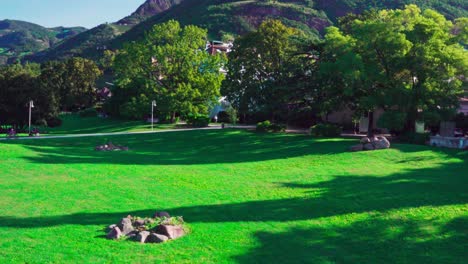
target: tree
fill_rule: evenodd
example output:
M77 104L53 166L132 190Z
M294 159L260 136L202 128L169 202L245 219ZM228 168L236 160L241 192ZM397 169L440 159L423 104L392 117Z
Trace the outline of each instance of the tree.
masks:
M224 76L220 71L225 63L225 55L211 55L205 52L207 36L207 31L195 26L189 26L181 27L177 21L172 20L163 24L155 25L153 29L146 34L143 40L126 44L122 50L115 56L114 69L117 79L117 88L114 92L115 98L110 102L114 111L129 118L141 118L149 108L148 102L156 99L158 105L157 109L161 115L174 121L177 113L183 115L202 113L207 113L209 103L217 98L220 94L219 89Z
M423 12L415 5L408 5L404 10L384 10L377 13L370 13L364 16L347 21L341 28L332 27L328 29L325 39L329 63L323 66L328 67L334 65L341 69L343 73L334 78L337 89L342 89L348 100L360 109L364 109L372 112L376 108L398 112L405 113L405 130L414 130L414 124L423 112L452 109L457 107L458 98L462 91L459 76L467 76L468 70L468 58L465 51L458 41L464 34L459 32L455 34L456 30L467 30L455 26L441 15L431 9ZM372 126L368 131L372 132ZM459 24L464 20L459 20Z
M43 119L48 115L47 98L44 101L39 99L43 93L42 89L37 83L37 78L40 72L39 65L37 64L28 64L24 65L17 64L9 66L0 67L0 124L5 125L11 125L21 129L28 124L28 104L30 100L35 100L35 107L33 114L34 120Z
M60 99L61 97L61 105L64 110L67 110L77 108L85 108L90 107L93 105L95 98L95 82L101 74L101 72L94 61L77 57L65 60L64 65L58 65L58 69L62 71L62 85Z
M291 75L294 57L294 53L298 50L297 44L293 42L293 37L299 35L299 31L287 27L277 20L266 20L260 26L257 31L252 32L236 39L234 49L229 55L229 61L227 66L228 74L223 86L222 92L234 106L243 115L254 112L263 112L270 113L272 119L284 108L288 101L288 88L286 84Z

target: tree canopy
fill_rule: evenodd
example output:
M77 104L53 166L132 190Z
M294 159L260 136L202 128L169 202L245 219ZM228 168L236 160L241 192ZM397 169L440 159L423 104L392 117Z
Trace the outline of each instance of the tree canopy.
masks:
M182 27L176 20L154 26L152 30L148 32L143 40L127 44L117 55L114 62L114 71L116 75L118 87L115 92L115 96L111 102L110 108L113 112L129 118L140 118L149 112L150 101L157 100L157 109L162 118L174 120L176 114L184 115L202 113L207 113L209 103L217 99L220 94L219 89L224 76L220 71L225 63L225 56L220 54L211 55L206 52L207 31L195 26Z

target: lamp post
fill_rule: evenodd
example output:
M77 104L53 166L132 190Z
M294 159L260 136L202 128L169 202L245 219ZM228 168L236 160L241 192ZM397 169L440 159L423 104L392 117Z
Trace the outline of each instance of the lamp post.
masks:
M32 108L34 108L34 104L33 100L30 100L29 105L29 135L31 135L31 126L32 112Z
M155 100L152 101L151 114L151 123L152 131L154 131L154 107L158 106L157 105L157 104Z

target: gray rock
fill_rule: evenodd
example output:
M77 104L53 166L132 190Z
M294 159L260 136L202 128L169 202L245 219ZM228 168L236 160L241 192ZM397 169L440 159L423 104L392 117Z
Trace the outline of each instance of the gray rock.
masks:
M157 212L154 214L154 218L170 218L170 214L167 212L161 211L163 212Z
M168 239L176 239L185 235L185 232L182 226L162 225L160 225L156 227L156 233L164 235L168 237L170 238Z
M137 227L145 225L145 220L141 219L137 219L139 220L135 220L134 225Z
M110 239L118 239L123 235L122 232L118 226L116 226L107 234L107 238Z
M168 239L169 241L169 237L167 237L167 236L155 233L151 233L148 238L147 241L149 243L162 243L167 241Z
M141 231L143 232L139 232L136 238L138 241L142 243L146 243L149 236L150 236L150 232L146 231Z
M362 143L360 144L366 144L371 142L371 140L367 137L363 137L360 142Z
M349 149L354 152L360 151L363 151L363 146L362 144L358 144L358 145L353 146Z
M118 225L121 230L123 235L126 235L133 231L134 231L134 227L133 227L131 219L127 217L128 218L123 218L119 224L120 225Z
M374 143L375 149L386 149L390 148L391 144L390 143L386 137L381 137L376 141Z
M375 150L375 148L373 144L369 143L363 145L363 149L367 151L374 150Z

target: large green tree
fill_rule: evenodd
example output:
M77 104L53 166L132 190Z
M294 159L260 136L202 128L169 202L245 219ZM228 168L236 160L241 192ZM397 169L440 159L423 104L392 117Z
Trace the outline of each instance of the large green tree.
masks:
M228 72L227 77L223 85L222 94L226 96L231 103L236 107L241 115L260 112L268 113L273 120L277 115L285 111L293 93L292 92L290 81L294 74L300 63L296 56L299 50L299 42L295 41L301 36L300 32L292 28L286 26L277 20L266 20L259 26L258 30L247 34L236 39L234 49L229 55L229 61L227 67Z
M422 117L425 113L446 111L457 107L458 98L462 93L460 76L468 76L468 59L467 52L460 44L467 29L461 26L464 20L460 19L456 25L433 10L426 10L422 12L416 5L408 5L405 9L389 10L384 10L377 13L369 13L355 19L351 19L342 25L341 30L335 27L329 28L325 38L325 44L327 55L323 64L325 71L331 74L329 78L335 81L335 89L341 90L347 99L359 109L372 112L375 108L381 108L405 118L399 118L406 129L414 129L414 122ZM340 73L332 69L340 69Z
M163 24L155 25L153 29L146 34L143 40L136 42L129 43L116 55L114 63L114 69L117 79L117 88L114 92L115 96L110 103L113 110L128 118L139 118L148 113L151 101L156 100L158 104L157 109L162 118L170 118L173 122L176 114L185 115L193 113L207 113L209 103L216 99L220 94L220 87L224 76L220 71L225 63L225 56L221 54L217 55L211 55L205 52L207 37L207 31L195 26L189 26L181 27L177 21L172 20Z

